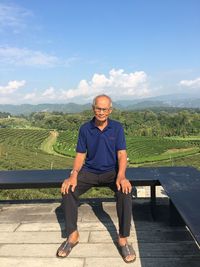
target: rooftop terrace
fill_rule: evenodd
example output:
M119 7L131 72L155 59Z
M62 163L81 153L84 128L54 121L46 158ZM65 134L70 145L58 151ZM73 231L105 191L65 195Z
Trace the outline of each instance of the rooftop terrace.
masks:
M73 249L68 258L62 259L58 259L55 255L57 249L65 237L63 215L60 201L36 201L13 203L0 202L0 267L15 266L46 266L95 267L102 266L107 267L128 266L122 259L115 245L117 234L117 218L114 199L109 199L110 201L88 200L81 201L79 209L78 225L80 233L80 243ZM150 203L150 199L146 197L142 198L133 199L133 216L130 241L136 251L137 261L130 266L155 267L164 267L168 266L173 267L200 267L200 251L186 227L174 227L170 226L168 221L169 211L168 207L169 201L167 197L157 197L156 220L154 221L151 214Z

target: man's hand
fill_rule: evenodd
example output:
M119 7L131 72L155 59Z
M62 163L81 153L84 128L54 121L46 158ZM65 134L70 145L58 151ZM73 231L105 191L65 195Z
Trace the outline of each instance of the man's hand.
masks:
M75 177L70 176L67 180L66 178L62 184L61 189L61 193L63 194L67 193L68 194L70 186L72 186L71 189L72 192L74 192L75 188L77 185L77 177L73 178Z
M130 193L131 193L132 189L131 183L129 181L126 177L120 177L118 176L116 180L116 183L118 191L121 189L123 193L127 194Z

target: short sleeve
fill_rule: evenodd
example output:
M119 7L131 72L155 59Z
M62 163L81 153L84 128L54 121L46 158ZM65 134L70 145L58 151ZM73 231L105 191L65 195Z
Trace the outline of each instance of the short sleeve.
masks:
M87 152L86 151L86 135L84 130L82 126L79 131L78 140L76 148L76 152L83 153Z
M120 125L120 126L117 137L116 148L117 152L119 150L126 150L126 143L124 131L123 127Z

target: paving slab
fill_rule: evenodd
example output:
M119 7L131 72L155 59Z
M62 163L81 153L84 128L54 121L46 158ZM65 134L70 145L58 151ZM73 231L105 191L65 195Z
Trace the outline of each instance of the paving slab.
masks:
M127 267L127 263L125 263L123 259L120 257L115 258L113 257L102 258L98 257L100 258L86 258L85 264L84 267L102 267ZM141 267L142 267L140 263L140 258L136 258L135 262L131 264L128 264L128 266Z
M13 209L12 205L6 206L7 207L1 209L0 215L0 222L13 222L11 221L20 222L35 222L33 221L42 222L54 222L58 221L60 222L64 222L64 216L62 207L60 205L56 207L52 208L49 204L49 206L45 205L45 206L29 204L28 206L24 205L20 205L16 206ZM79 209L79 212L78 221L81 221L84 213L83 209Z
M172 258L174 259L166 258L157 258L157 257L153 259L151 258L137 258L135 262L129 265L128 266L141 267L189 267L187 266L194 267L199 267L199 259L192 259L187 257L181 258L183 259L177 258ZM84 267L111 267L109 266L116 267L127 267L127 265L122 259L118 258L86 258L85 264Z
M44 231L60 231L65 229L65 225L63 221L62 225L57 222L52 223L32 222L28 223L24 222L22 222L19 227L18 227L16 231L18 232L29 231L39 231L37 232Z
M60 231L54 232L48 231L50 232L2 232L0 235L0 244L48 244L60 244L65 240L67 239L63 238ZM83 231L85 232L80 232L80 243L84 243L88 242L89 236L89 231Z
M117 213L115 205L116 205L115 202L114 203L110 203L110 205L106 205L103 203L99 203L99 205L90 205L92 206L86 205L79 207L79 213L81 209L82 210L84 211L84 215L82 221L99 221L99 217L101 220L102 221L107 221L112 220L117 221Z
M193 241L193 240L189 232L184 230L174 231L176 230L160 231L155 229L151 231L134 231L132 230L128 239L132 242L146 242L159 243L163 242L165 243L175 241L173 242L182 241ZM113 241L111 240L117 240L118 236L117 232L115 231L109 231L111 232L105 231L91 231L89 237L89 242L92 243L109 243Z
M84 265L84 259L78 258L66 258L63 260L55 258L56 259L50 258L26 258L22 257L14 258L2 258L4 257L0 258L0 266L3 267L13 267L11 266L20 267L28 267L26 266L33 267L42 267L46 266L55 267L67 267L65 266L74 267L83 267Z
M58 206L53 208L50 206L48 207L47 205L43 206L35 204L35 206L32 204L27 206L23 205L12 207L12 205L2 208L1 213L0 222L8 222L12 221L19 222L35 222L33 221L42 222L56 222L54 221L64 222L64 216L62 206L58 205ZM101 203L97 205L81 204L78 209L78 222L83 221L99 221L100 218L102 221L117 220L117 215L116 210L113 206L113 202L111 206L104 206Z
M137 257L148 257L152 258L161 257L165 257L190 256L200 258L200 251L194 243L195 242L182 242L178 244L170 243L167 244L163 243L137 243L131 242L136 253ZM104 258L109 257L119 257L119 253L117 247L112 243L90 243L86 244L81 244L75 248L77 249L73 251L73 255L70 254L71 256L76 257L84 257L88 258L95 257L93 258L100 257Z
M45 222L46 223L40 222L23 222L19 224L16 224L16 231L21 231L19 232L28 231L64 231L65 229L65 224L64 222L60 223L56 222L51 223ZM118 222L102 222L98 221L96 222L78 222L78 227L79 231L89 231L87 230L94 231L118 229ZM156 229L161 231L162 230L172 229L172 227L166 224L161 223L152 221L147 222L145 221L132 221L131 228L131 229L142 230L146 230L150 231L151 230ZM177 229L183 230L183 227L174 227L174 230L179 230ZM5 229L6 228L6 224L4 224ZM8 229L9 231L9 226Z
M135 249L137 257L147 257L151 258L162 257L183 257L189 256L193 258L200 258L200 251L194 242L183 242L179 243L167 243L167 247L165 243L138 243L131 243ZM54 258L58 247L57 244L6 244L0 246L0 256L13 257L27 257L25 256L34 257L50 257ZM119 253L115 244L111 243L80 243L73 249L69 256L70 257L76 257L81 258L85 257L88 258L95 257L93 258L100 257L104 258L107 257L119 257Z
M17 223L0 223L0 232L11 232L15 231L15 229L21 224Z
M58 222L56 223L46 223L36 222L32 222L30 223L21 223L19 227L18 227L16 231L55 231L64 230L65 228L65 224L63 223L59 224ZM113 226L117 228L119 224L115 223L116 224L110 223L92 222L79 222L78 224L78 228L80 231L97 230L104 230L108 228L113 228Z
M43 257L47 258L48 257L53 258L55 257L58 246L57 244L4 244L6 245L1 245L0 250L0 258L1 256L12 257ZM119 257L119 255L118 251L116 247L113 243L107 244L86 244L80 243L74 248L73 249L69 256L70 257L82 258L85 257Z

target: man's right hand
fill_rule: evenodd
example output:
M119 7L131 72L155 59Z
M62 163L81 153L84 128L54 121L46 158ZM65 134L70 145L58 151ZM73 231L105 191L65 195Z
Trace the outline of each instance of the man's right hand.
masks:
M75 188L77 185L77 177L74 177L70 176L67 180L66 178L62 184L61 189L61 193L63 194L67 193L68 194L70 186L71 186L71 189L73 193L75 189Z

